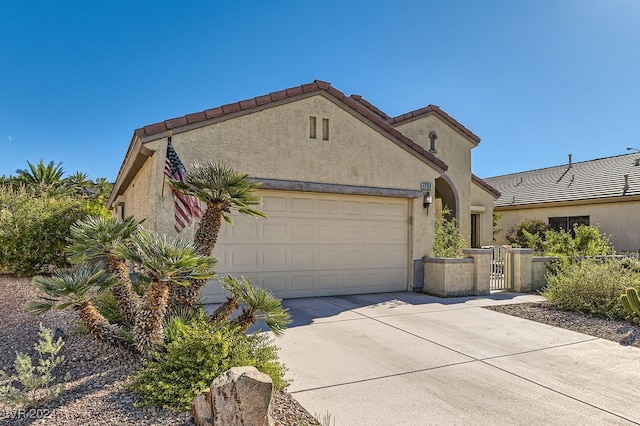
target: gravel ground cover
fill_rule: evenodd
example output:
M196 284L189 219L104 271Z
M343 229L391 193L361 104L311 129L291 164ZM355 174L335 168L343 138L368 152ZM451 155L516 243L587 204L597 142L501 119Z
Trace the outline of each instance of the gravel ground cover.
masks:
M188 413L178 413L153 407L137 408L133 406L140 399L125 388L128 376L140 366L140 361L129 352L100 343L76 332L74 311L68 310L50 312L37 318L25 312L24 305L35 298L35 291L29 279L0 275L0 368L12 374L16 351L27 353L37 359L33 346L38 338L38 326L39 322L53 330L60 329L64 334L65 345L62 352L66 358L64 369L56 372L58 378L69 372L71 376L62 395L38 409L24 412L10 409L0 403L0 425L193 425ZM521 304L493 306L488 309L614 341L624 345L640 346L640 327L624 321L613 321L590 317L581 314L557 310L545 303L527 303ZM313 417L286 392L276 393L274 409L276 419L283 425L304 425L315 424Z
M527 303L523 304L502 305L487 307L488 309L518 317L586 334L630 346L640 347L640 327L629 322L603 319L573 312L559 310L546 303Z
M69 372L71 377L59 397L36 410L22 411L10 408L0 402L0 425L157 425L193 425L190 415L152 407L136 408L132 405L141 399L126 389L127 377L140 366L140 361L128 351L100 343L86 336L77 333L75 324L76 316L72 310L53 311L35 318L23 309L27 302L34 299L36 294L30 279L0 275L0 367L10 375L14 373L13 365L16 351L30 354L36 364L37 354L33 348L38 339L39 323L52 330L60 329L64 334L65 345L61 353L66 359L64 365L53 371L58 378ZM287 392L280 392L275 395L274 414L280 425L300 425L315 424L312 416Z

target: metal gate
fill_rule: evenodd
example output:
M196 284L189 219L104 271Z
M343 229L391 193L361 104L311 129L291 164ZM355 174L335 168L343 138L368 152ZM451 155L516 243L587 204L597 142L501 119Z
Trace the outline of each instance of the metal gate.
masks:
M491 256L490 287L490 291L505 290L509 287L509 282L508 277L510 268L509 267L509 261L510 257L507 248L500 246L493 246Z

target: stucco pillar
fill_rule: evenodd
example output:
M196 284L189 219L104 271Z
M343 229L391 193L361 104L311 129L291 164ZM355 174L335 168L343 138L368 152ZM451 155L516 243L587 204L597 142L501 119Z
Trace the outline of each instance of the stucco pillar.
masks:
M474 286L473 290L475 295L490 295L491 256L492 249L465 248L461 251L467 256L473 258L474 262Z
M533 256L532 259L532 276L531 291L539 291L543 289L547 286L547 264L552 262L558 258L553 257Z
M508 250L511 255L512 285L512 290L516 292L530 292L532 289L532 261L533 249L523 248L513 249L513 248Z

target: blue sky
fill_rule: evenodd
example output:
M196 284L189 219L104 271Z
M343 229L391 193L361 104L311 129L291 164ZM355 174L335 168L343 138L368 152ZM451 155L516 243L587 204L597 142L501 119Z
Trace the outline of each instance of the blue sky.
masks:
M0 7L0 175L12 174L28 161L62 162L66 172L84 171L92 177L115 178L135 129L148 124L321 79L347 94L358 93L391 116L432 104L436 104L483 139L473 153L473 170L481 178L564 163L571 152L575 162L627 153L626 146L640 146L640 0L588 0L346 1L163 1L51 1L5 2Z

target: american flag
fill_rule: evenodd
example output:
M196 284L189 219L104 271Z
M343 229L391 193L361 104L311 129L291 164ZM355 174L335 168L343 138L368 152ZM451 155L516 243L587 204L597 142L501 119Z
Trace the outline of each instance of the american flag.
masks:
M177 190L172 188L172 192L174 200L175 229L178 233L186 226L190 224L194 219L198 219L202 217L203 213L199 200L195 197L185 195ZM165 166L165 175L173 180L184 182L186 179L186 170L184 166L173 147L171 141L171 136L169 136L167 150Z

